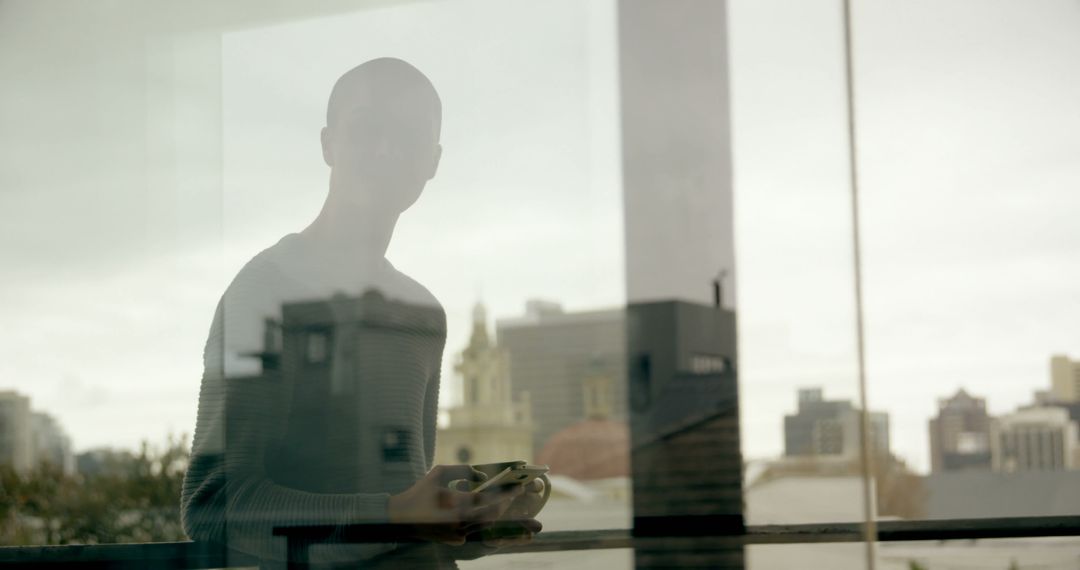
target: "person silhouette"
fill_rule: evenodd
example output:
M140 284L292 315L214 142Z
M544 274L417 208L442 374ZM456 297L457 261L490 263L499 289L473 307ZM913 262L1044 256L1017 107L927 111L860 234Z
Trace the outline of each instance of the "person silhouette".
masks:
M441 361L446 335L445 311L428 290L392 266L385 256L399 216L415 202L436 173L441 157L441 101L433 85L418 69L400 59L382 58L366 62L341 75L331 91L321 137L322 155L330 170L329 193L317 218L301 232L287 235L248 262L229 285L216 308L204 352L204 366L191 459L181 493L182 526L192 539L223 543L229 551L255 556L267 564L286 560L284 541L272 534L275 528L304 525L388 524L399 541L355 545L323 544L311 550L313 561L367 567L394 559L404 549L396 543L411 542L409 565L452 568L454 555L445 545L458 545L497 522L518 495L538 490L514 488L494 493L468 493L448 488L452 480L480 480L485 476L466 465L433 466ZM521 540L528 540L541 526L534 520L518 521Z

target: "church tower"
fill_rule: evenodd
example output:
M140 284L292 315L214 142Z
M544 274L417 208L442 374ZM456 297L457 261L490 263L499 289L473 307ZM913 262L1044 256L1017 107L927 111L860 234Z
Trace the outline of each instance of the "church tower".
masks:
M496 345L489 334L486 310L480 302L473 309L472 330L469 343L458 355L454 369L459 376L464 394L462 405L449 410L449 424L439 430L436 446L436 463L466 463L473 464L517 460L533 461L531 408L527 392L522 394L520 400L515 402L511 396L509 369L509 356L506 351Z

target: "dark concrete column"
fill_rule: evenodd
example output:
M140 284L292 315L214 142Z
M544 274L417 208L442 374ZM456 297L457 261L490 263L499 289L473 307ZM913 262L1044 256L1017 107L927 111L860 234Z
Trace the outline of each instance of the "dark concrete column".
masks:
M627 355L634 503L635 560L637 568L743 568L743 548L723 538L743 532L742 462L739 445L736 322L733 281L734 263L726 25L725 2L718 0L620 0L618 15L628 311Z

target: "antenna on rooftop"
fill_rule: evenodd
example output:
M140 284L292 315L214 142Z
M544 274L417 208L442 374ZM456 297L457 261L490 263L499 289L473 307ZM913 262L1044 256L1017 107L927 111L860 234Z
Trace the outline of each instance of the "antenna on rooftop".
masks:
M723 281L729 272L725 269L721 269L713 281L713 289L714 305L719 308L723 307L722 284Z

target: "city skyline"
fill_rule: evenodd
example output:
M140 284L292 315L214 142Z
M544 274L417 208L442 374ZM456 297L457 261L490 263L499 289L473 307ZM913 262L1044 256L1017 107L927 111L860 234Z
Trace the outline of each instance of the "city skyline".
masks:
M1067 419L1073 412L1066 406L1070 405L1074 407L1080 404L1080 400L1069 398L1073 391L1072 383L1065 387L1057 380L1064 374L1072 381L1075 374L1073 370L1080 370L1080 360L1074 360L1068 355L1054 354L1047 357L1048 367L1047 384L1041 388L1032 389L1031 400L1019 404L1012 410L998 414L987 414L986 398L979 397L977 393L970 393L962 386L956 389L953 395L943 394L937 399L939 409L937 416L928 417L925 435L929 438L928 461L930 468L919 472L926 475L932 472L964 469L973 467L988 470L999 470L998 466L990 467L990 449L993 445L991 438L995 424L999 419L1004 420L1013 416L1021 417L1025 411L1050 409L1056 406L1065 408L1060 413ZM613 320L622 327L622 317L616 318L612 316L621 313L622 309L595 310L579 312L565 312L560 303L533 299L526 303L525 316L503 317L494 316L489 319L487 311L482 302L478 302L472 309L472 338L469 342L453 352L453 354L464 354L477 342L475 336L478 330L482 331L493 322L495 326L491 328L492 334L502 329L512 330L522 327L534 326L542 324L549 327L561 321L594 324L590 319L594 320L599 316L600 322ZM945 411L959 399L961 406L970 407L965 401L971 401L976 403L980 412L986 415L988 422L985 426L987 441L973 443L970 438L964 438L965 432L960 432L960 442L956 443L957 435L943 437L951 437L953 447L945 450L940 453L957 453L957 446L966 453L986 453L985 460L976 460L977 464L969 464L960 459L961 463L950 467L948 463L942 463L940 468L935 468L934 454L939 452L934 443L936 423ZM842 420L838 421L836 430L842 430L828 436L834 438L837 442L821 444L823 449L815 451L790 451L786 449L790 444L790 430L795 429L795 423L788 427L788 420L803 413L803 405L816 405L817 401L828 405L828 411L814 413L823 414L827 421L836 421L846 413L859 411L847 400L824 400L821 387L807 385L797 388L797 397L796 416L784 415L785 435L785 449L775 456L767 457L748 457L746 461L758 461L790 457L837 454L845 456L858 452L852 447L853 423ZM100 445L81 448L72 447L63 422L63 418L56 418L46 412L29 408L30 397L22 396L16 391L0 388L0 394L25 400L28 413L28 425L47 427L51 437L64 438L72 461L80 454L105 450L115 450L132 451L135 447ZM871 411L872 419L875 429L879 421L884 427L884 431L878 430L875 441L880 438L885 449L889 451L892 432L889 428L889 409L885 408L881 411ZM462 405L468 403L461 393L445 394L440 403L440 413L448 412ZM457 359L451 354L451 361L455 368L454 375L447 384L450 388L444 388L444 392L451 390L461 391L460 355ZM801 436L816 441L824 436L817 433L817 420L806 420L797 425L804 427L813 426L814 429ZM587 378L572 375L566 379L572 389L582 388L576 385L582 382ZM1066 469L1074 469L1080 466L1080 446L1074 445L1077 464L1066 461ZM1070 422L1074 432L1073 443L1080 437L1080 425L1075 419ZM582 412L576 408L567 411L567 418L585 417ZM534 452L538 452L546 440L543 434L537 433L537 446ZM499 343L498 337L494 334L482 342ZM911 462L911 457L898 456L902 461ZM536 409L531 407L526 413L537 415ZM513 381L508 368L504 374ZM440 421L440 429L446 426ZM1054 416L1053 422L1061 421ZM500 344L500 350L507 350ZM65 462L65 469L71 469ZM837 405L846 405L842 409ZM622 414L616 414L617 420ZM53 430L58 435L52 436Z

